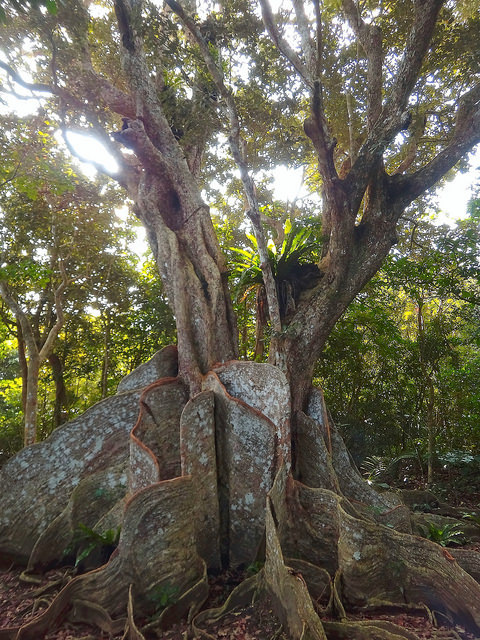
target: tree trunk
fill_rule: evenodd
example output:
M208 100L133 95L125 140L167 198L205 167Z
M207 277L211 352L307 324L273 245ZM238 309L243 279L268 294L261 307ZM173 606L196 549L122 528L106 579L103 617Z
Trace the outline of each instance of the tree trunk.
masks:
M101 384L101 399L107 397L108 391L108 379L110 352L110 331L111 327L110 320L110 316L108 311L105 318L104 341L104 349L102 365Z
M365 247L365 237L368 237L368 231L361 232L352 228L352 238L338 243L350 249L340 250L331 246L326 258L319 264L324 276L314 290L305 292L299 303L295 314L289 324L280 336L274 336L270 347L269 362L278 366L284 371L291 384L293 414L298 411L304 411L308 401L315 364L335 324L355 297L379 269L394 242L394 226L390 225L381 233L377 227ZM353 214L349 212L342 215L351 218ZM335 256L336 250L340 251L340 256ZM343 216L337 212L336 216ZM372 250L371 244L376 248Z
M36 442L37 434L38 398L39 373L41 364L38 354L30 354L28 362L26 393L26 400L24 418L24 445L27 446Z
M220 252L207 207L199 198L187 198L183 204L173 187L168 197L174 202L174 211L158 210L166 202L157 176L148 176L148 184L141 188L142 195L137 204L137 212L147 226L150 241L168 298L176 319L179 356L179 371L193 393L198 392L202 375L208 372L214 364L235 358L238 353L236 324L228 288L226 263ZM157 212L157 216L151 216L154 206Z
M63 372L63 365L59 356L52 352L47 358L50 365L55 386L55 395L53 419L53 424L54 428L60 426L64 421L63 412L66 406L67 393L65 383Z
M427 407L426 405L427 412L427 416L426 420L427 424L427 440L428 444L427 453L428 460L427 467L427 483L429 487L433 484L435 456L436 453L435 448L436 424L435 409L435 387L431 376L429 376L427 380L428 392Z
M25 413L27 394L27 386L28 368L26 355L25 350L25 341L22 332L20 324L17 319L17 339L18 355L21 374L22 380L22 408Z

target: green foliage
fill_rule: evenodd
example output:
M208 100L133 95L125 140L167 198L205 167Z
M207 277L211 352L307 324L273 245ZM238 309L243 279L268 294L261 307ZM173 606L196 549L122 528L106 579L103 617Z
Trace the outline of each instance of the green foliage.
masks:
M121 527L114 529L109 529L102 533L100 533L82 523L79 523L74 533L74 537L71 546L66 550L65 555L67 555L77 548L75 564L76 567L83 561L87 559L95 551L99 551L102 556L102 560L106 561L113 551L118 545L121 531Z
M310 277L314 283L319 279L320 275L314 263L319 249L318 244L311 241L315 230L287 220L284 229L284 239L279 249L271 240L267 246L269 263L275 280L279 302L281 318L287 313L288 302L287 295L297 299L304 283ZM237 298L242 294L247 295L252 291L263 287L263 278L258 255L256 238L252 235L246 234L250 244L249 248L245 249L234 247L230 248L234 255L234 268L232 272ZM266 324L266 315L260 309L256 309L261 316L262 324Z
M58 367L45 363L40 373L38 438L43 439L59 424L76 415L107 394L114 393L119 380L160 348L175 339L174 319L167 306L158 275L150 258L139 270L138 257L129 249L134 236L130 222L118 217L114 209L122 203L119 193L102 179L92 182L77 172L57 146L52 122L40 114L29 119L2 117L0 144L0 274L29 320L39 346L56 320L54 292L59 283L58 258L62 259L70 282L64 293L64 328L54 344ZM0 383L0 450L2 459L11 455L23 445L18 433L21 422L21 372L17 363L15 372ZM11 310L0 303L0 345L9 342L15 362L15 338L22 340Z
M315 263L318 258L319 246L314 237L318 232L318 227L287 219L281 234L284 239L276 244L271 238L267 245L269 263L275 282L281 319L285 320L294 308L302 292L318 283L321 275ZM268 344L269 337L266 329L269 319L268 307L255 237L250 234L246 234L249 245L245 248L229 247L230 261L232 265L231 278L233 282L241 335L241 349L244 355L261 359L264 351L263 345ZM247 344L250 339L251 351L247 353ZM253 334L255 334L255 347L253 347Z
M0 322L0 334L4 341L0 343L0 466L23 446L23 427L21 397L21 381L16 352L5 326Z
M422 537L426 538L444 547L454 544L461 545L465 543L464 534L459 525L449 523L444 525L438 526L431 522L429 522L427 527L421 527Z
M479 291L480 269L477 258L480 246L479 225L474 216L450 229L418 225L413 243L405 236L378 274L357 298L337 324L329 339L318 365L319 382L325 391L327 403L342 431L350 450L359 464L369 454L394 458L407 451L415 451L413 463L424 462L427 451L427 425L429 418L434 425L434 444L440 464L452 465L454 460L441 462L443 453L460 450L475 456L480 438L480 400L479 387L480 342L478 306L475 301ZM462 476L468 469L464 466L458 469ZM434 404L429 406L430 392Z
M379 456L369 456L364 459L361 466L361 470L368 484L377 487L386 489L390 488L388 484L381 481L381 478L387 469L388 465L385 459Z
M472 512L465 512L462 517L467 520L471 522L480 528L480 513Z
M287 220L284 229L285 236L279 251L272 240L267 246L270 266L277 282L288 279L291 274L298 266L314 259L314 255L318 252L318 244L309 241L313 233L313 229L304 227ZM263 280L259 261L257 243L255 237L250 234L245 234L251 246L246 249L234 247L230 248L236 258L232 275L236 283L237 292L241 293L253 286L262 284Z
M55 16L58 10L57 0L1 0L0 5L0 23L7 23L7 10L13 8L16 12L23 13L36 9L44 7L50 15ZM63 0L59 0L60 4L64 4Z
M257 560L252 563L246 568L246 572L248 576L252 576L258 573L262 569L264 565L264 561Z
M179 594L179 587L171 584L167 582L160 585L156 585L148 596L148 599L152 604L154 608L154 612L151 619L156 619L163 611L167 607L177 602Z

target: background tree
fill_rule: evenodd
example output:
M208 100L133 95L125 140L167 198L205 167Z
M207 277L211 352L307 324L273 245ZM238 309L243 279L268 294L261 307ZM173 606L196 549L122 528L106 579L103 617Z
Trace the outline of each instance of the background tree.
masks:
M104 319L122 308L125 315L131 308L131 295L137 279L132 255L127 263L126 244L131 236L123 231L114 211L117 194L105 192L105 184L93 185L74 171L59 150L52 136L51 125L40 116L30 122L13 120L5 122L3 154L3 190L0 196L2 251L2 272L1 291L5 304L14 320L23 385L23 406L25 417L25 441L28 445L36 439L38 387L42 364L48 361L55 389L51 429L66 419L68 405L65 378L66 334L73 336L78 319L84 317L89 305L97 308ZM108 325L103 332L105 346L101 379L102 397L106 395L109 378L109 329Z
M477 402L475 369L478 356L477 323L478 271L478 224L474 215L451 229L421 223L413 235L405 236L379 273L358 297L332 333L320 360L317 371L336 422L343 425L342 430L358 463L368 454L396 456L410 451L416 457L428 456L427 426L431 424L435 450L442 451L465 447L475 450L478 434L474 426Z

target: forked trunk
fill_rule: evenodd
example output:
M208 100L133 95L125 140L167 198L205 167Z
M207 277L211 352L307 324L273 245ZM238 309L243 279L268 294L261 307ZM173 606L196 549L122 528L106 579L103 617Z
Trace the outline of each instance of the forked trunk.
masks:
M178 202L174 217L168 217L163 208L158 215L152 215L152 205L147 209L147 201L158 201L160 208L164 203L156 189L154 178L151 185L138 201L137 211L146 224L155 257L176 322L178 342L179 373L194 394L200 390L202 377L217 363L233 359L238 356L238 335L228 287L226 264L219 248L207 207L199 198L184 204Z

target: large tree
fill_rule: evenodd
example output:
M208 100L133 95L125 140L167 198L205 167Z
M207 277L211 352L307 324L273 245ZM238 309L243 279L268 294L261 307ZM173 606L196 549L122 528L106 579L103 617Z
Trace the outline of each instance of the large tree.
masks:
M122 614L129 598L129 637L135 637L132 603L147 612L155 588L173 583L180 594L161 623L190 608L190 618L206 594L200 557L210 569L238 565L265 556L265 568L255 580L273 599L276 611L292 638L408 637L380 623L372 630L347 621L346 608L381 600L403 605L420 601L480 630L479 585L448 555L412 536L412 523L396 497L379 496L362 485L329 419L319 392L310 387L315 363L337 319L377 271L397 239L397 223L408 207L453 168L480 140L479 26L475 5L438 0L384 3L344 0L340 3L294 0L291 7L276 12L267 1L222 3L214 8L168 0L161 6L135 0L114 0L113 7L72 1L59 2L55 17L38 8L12 17L1 36L9 61L0 63L9 80L33 91L49 92L63 129L86 128L100 137L116 158L119 169L110 176L124 188L145 228L176 320L178 340L178 373L170 351L162 357L164 379L143 393L140 417L131 436L129 492L119 552L102 571L74 580L40 621L19 632L22 638L39 632L72 601L93 602L105 621ZM256 238L271 329L269 365L237 363L237 329L229 291L226 261L219 248L206 197L236 166L241 180L245 212ZM289 274L280 282L270 268L255 174L280 163L305 164L310 186L321 194L319 262L307 278ZM56 527L43 517L40 539L30 557L30 568L38 565ZM35 48L37 66L33 83L21 78L23 47ZM332 594L325 607L344 622L321 622L311 602L323 592ZM479 577L464 556L457 561ZM202 613L193 620L196 628L209 617ZM266 527L265 552L260 543ZM198 511L191 523L192 503Z

